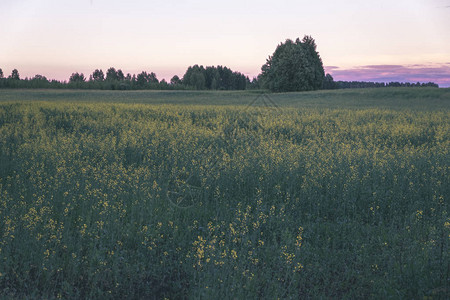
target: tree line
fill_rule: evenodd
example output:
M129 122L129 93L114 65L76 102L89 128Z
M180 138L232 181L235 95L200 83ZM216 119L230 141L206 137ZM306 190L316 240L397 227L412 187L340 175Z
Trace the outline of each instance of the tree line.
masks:
M128 73L126 76L122 70L111 67L105 72L101 69L96 69L88 78L85 74L76 72L71 74L68 81L49 80L44 76L39 74L29 78L21 78L18 70L14 69L8 77L4 76L2 69L0 69L0 88L54 88L87 89L126 90L153 89L186 89L209 90L244 90L250 88L252 83L247 76L223 66L209 66L205 67L197 65L189 67L182 78L175 74L168 83L165 79L159 80L154 72L143 71L137 75Z
M325 81L324 79L323 89L347 89L368 88L372 88L395 87L434 87L438 89L439 85L433 82L422 83L420 82L413 83L407 82L377 82L355 81L334 81L330 74L326 74Z
M232 70L225 66L208 66L196 65L188 67L183 77L173 76L169 83L165 79L159 80L154 72L143 71L137 75L125 74L122 70L111 67L104 73L102 69L97 69L87 77L83 73L73 72L68 81L48 80L45 76L37 75L31 78L21 79L17 69L12 70L11 74L6 79L1 68L0 71L0 88L55 88L88 89L127 90L152 89L184 89L207 90L231 90L264 89L274 92L282 92L305 91L325 89L366 88L389 87L439 87L433 82L426 83L376 82L352 81L335 81L330 74L325 74L322 61L317 49L316 41L310 36L305 36L301 41L298 37L295 41L288 39L283 43L279 44L272 55L268 57L265 64L261 68L261 73L251 80L243 74Z

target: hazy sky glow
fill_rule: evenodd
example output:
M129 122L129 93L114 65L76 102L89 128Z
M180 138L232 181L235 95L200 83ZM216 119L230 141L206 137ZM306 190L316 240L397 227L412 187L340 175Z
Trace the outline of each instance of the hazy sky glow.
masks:
M112 66L122 69L124 73L155 72L159 78L169 80L175 74L182 76L188 66L196 64L209 65L224 65L252 77L258 74L267 57L272 54L278 44L288 38L302 37L306 34L313 36L327 71L337 80L384 81L433 81L443 86L450 87L450 0L365 0L319 1L287 0L232 0L226 1L182 0L0 0L0 67L7 76L13 68L17 68L22 78L41 74L49 78L67 80L72 72L82 72L89 76L96 67L105 70Z

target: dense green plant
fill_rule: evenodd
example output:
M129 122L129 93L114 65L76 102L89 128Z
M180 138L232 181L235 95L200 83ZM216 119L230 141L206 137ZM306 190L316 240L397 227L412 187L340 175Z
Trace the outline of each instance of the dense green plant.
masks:
M199 90L209 89L210 90L245 90L248 84L250 83L248 78L244 75L238 72L234 72L229 68L221 66L208 66L206 67L195 65L189 67L183 77L182 83L186 86Z
M275 52L268 58L266 63L262 67L262 72L260 76L263 86L274 92L282 92L305 91L321 89L325 76L322 61L316 49L317 47L314 39L309 36L305 36L301 41L298 37L295 42L289 39L277 46Z
M410 99L417 106L386 108L349 106L345 100L353 94L309 93L308 99L315 99L309 105L301 95L281 95L276 99L279 109L255 101L251 107L235 105L162 105L105 102L120 96L125 103L136 96L153 99L160 94L105 93L102 102L91 104L78 100L84 94L80 92L70 99L48 92L41 97L60 97L56 102L0 102L0 298L151 298L375 298L448 298L450 223L448 197L450 190L449 174L450 122L447 98L441 93L441 102L428 101L425 109ZM228 103L244 94L186 93L178 96L198 100L226 95L221 104ZM397 97L386 90L389 106L411 92L398 89ZM319 104L327 97L339 102L334 107ZM356 103L372 105L373 97L366 101L362 93ZM297 107L285 107L292 99Z

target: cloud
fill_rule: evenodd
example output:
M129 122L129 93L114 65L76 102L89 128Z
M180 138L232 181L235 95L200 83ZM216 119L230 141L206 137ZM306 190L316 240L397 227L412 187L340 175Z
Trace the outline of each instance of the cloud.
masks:
M435 82L441 87L450 87L450 63L443 63L439 64L425 64L403 65L371 65L359 66L351 68L341 68L333 66L326 66L325 68L326 72L330 73L336 81L361 81L384 82L389 82L393 81L402 82Z

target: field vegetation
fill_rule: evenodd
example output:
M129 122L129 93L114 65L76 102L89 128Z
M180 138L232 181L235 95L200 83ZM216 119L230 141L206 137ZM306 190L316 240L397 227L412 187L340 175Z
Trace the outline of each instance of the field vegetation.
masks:
M198 298L213 299L306 298L411 299L415 298L440 299L449 298L450 192L450 93L448 89L404 89L400 88L310 92L267 95L256 92L141 91L129 92L52 90L2 90L0 96L0 298L123 298L168 299Z

